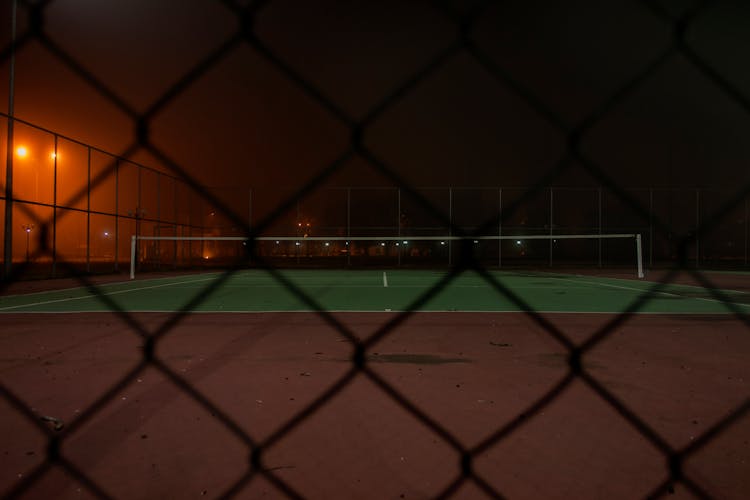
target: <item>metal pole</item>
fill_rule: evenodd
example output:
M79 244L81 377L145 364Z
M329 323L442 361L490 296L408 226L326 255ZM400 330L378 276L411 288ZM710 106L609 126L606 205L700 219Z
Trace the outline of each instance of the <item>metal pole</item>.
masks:
M155 236L161 236L161 228L162 224L161 213L161 174L158 172L156 172L157 178L157 206L156 221ZM161 270L161 249L160 240L155 240L156 266L157 270Z
M696 243L696 264L695 262L696 269L700 267L699 260L700 262L700 239L699 235L700 225L700 190L696 188L696 227L695 231Z
M178 188L177 179L171 176L173 183L173 203L174 207L173 216L174 232L177 236L177 229L179 222L178 207L179 209L178 198ZM176 269L177 267L179 255L178 254L178 248L179 242L175 242L173 249L173 268Z
M252 197L252 188L249 188L248 193L248 233L252 231L252 206L253 202Z
M91 202L91 148L90 145L87 149L87 207L86 214L87 218L86 225L86 272L90 274L90 247L91 243L90 232Z
M188 235L192 237L193 231L191 223L191 208L192 206L190 202L191 194L189 189L186 194L187 203L186 207L187 213L187 221ZM193 240L188 240L188 267L192 267L192 252Z
M642 261L642 250L641 235L639 232L636 236L636 248L637 268L637 272L638 278L644 278L645 276L643 272Z
M498 188L498 195L499 219L498 226L498 236L502 237L502 188ZM502 267L502 241L500 238L498 241L498 268Z
M135 212L135 218L136 230L135 232L137 236L142 236L141 231L142 197L142 170L140 166L137 166L137 204ZM140 243L136 239L136 255L140 257ZM136 260L136 266L138 266L140 260L138 257ZM145 255L144 258L145 261Z
M602 190L600 186L598 189L598 233L600 237L598 240L598 266L601 270L602 266L602 218Z
M452 187L449 187L449 236L452 236L453 220L452 203L453 205L453 194ZM448 243L449 246L448 251L448 265L451 266L452 264L452 247L453 241L451 238Z
M137 239L136 235L131 236L130 255L130 278L131 280L135 278L136 256L136 247Z
M745 266L747 266L747 240L748 228L750 227L750 223L747 219L750 214L748 211L748 205L747 200L750 198L745 198Z
M115 159L115 239L114 262L114 270L116 273L119 269L119 236L120 238L119 229L119 159Z
M649 188L649 268L653 268L654 239L654 235L653 234L654 230L653 223L654 214L653 205L653 188Z
M400 188L397 188L397 236L401 238L401 193ZM398 241L396 242L397 250L397 265L400 266L401 264L401 247Z
M748 199L746 196L745 201L745 215L744 219L745 223L744 246L744 263L746 267L748 264L748 236L750 225L750 221L747 220L750 214L749 209Z
M6 278L10 276L12 269L12 255L13 251L12 240L13 212L13 168L14 124L14 96L15 62L16 23L17 5L17 0L13 0L11 6L11 37L10 56L8 122L7 139L6 166L5 195L4 234L4 275Z
M56 239L57 229L57 193L58 189L57 182L57 163L58 137L56 133L54 136L53 181L53 217L52 240L52 277L55 277L56 271L56 257L57 243Z
M553 210L554 204L553 189L554 188L550 187L550 204L549 227L549 233L550 237L549 242L549 267L552 267L553 259L553 246L552 242L553 228Z
M300 256L301 244L299 241L300 232L299 228L300 228L299 224L301 223L300 216L300 204L298 199L296 202L296 210L297 214L295 226L296 230L296 234L298 239L295 243L295 251L297 264L301 263L300 262Z

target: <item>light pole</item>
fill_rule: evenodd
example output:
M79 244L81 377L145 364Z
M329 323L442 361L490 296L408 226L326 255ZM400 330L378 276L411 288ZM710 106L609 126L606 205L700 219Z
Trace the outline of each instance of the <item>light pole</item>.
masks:
M23 224L22 227L24 230L26 234L26 262L27 264L30 260L30 249L29 251L30 245L30 234L34 228L34 224Z

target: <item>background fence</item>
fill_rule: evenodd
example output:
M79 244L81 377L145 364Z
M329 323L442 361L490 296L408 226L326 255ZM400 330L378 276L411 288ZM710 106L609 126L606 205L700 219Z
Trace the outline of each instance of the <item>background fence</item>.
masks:
M56 264L59 259L82 271L102 273L128 269L131 236L242 236L284 201L284 190L241 188L206 188L239 216L233 219L194 188L187 181L21 120L15 120L13 244L13 262L28 264L27 277L61 276ZM534 235L642 233L646 266L664 266L676 263L681 239L696 232L731 193L715 189L649 188L626 190L644 208L645 216L622 203L621 198L600 187L546 187L531 198L523 199L530 187L412 187L324 187L296 201L264 228L263 236L373 236L445 236L459 230L470 234L480 229L486 235ZM597 240L584 242L507 242L485 245L484 265L561 262L587 266L632 264L632 249ZM693 267L747 267L750 229L748 197L708 233L696 234L686 255ZM152 269L205 266L219 260L221 248L207 252L203 244L160 242L141 249L140 259ZM300 257L293 244L290 251L261 247L258 251L268 256ZM47 251L42 251L39 220L48 220ZM655 232L655 220L664 222L672 232ZM300 264L296 259L280 259L276 264ZM497 221L496 227L482 227L493 216ZM339 259L341 265L352 265L351 259ZM0 133L5 137L8 115ZM514 207L510 217L505 215L506 207ZM430 210L423 205L423 200L429 200ZM0 153L8 154L5 142Z
M13 249L12 262L26 265L25 277L55 277L76 270L86 272L117 272L122 264L130 261L130 235L203 236L211 214L207 202L184 181L176 177L20 120L15 120L14 176L13 185L14 199L12 232ZM197 248L194 256L180 255L181 260L201 259ZM2 135L6 137L8 121L2 122ZM58 269L57 262L66 262L67 271ZM7 155L7 142L2 143L2 156ZM5 213L5 192L1 211ZM3 230L3 243L7 237ZM46 238L39 234L46 231Z

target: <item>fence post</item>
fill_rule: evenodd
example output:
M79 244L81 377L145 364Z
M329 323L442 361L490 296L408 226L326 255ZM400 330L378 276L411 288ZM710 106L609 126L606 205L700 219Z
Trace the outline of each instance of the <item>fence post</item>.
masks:
M179 224L180 219L179 214L178 191L178 181L176 178L172 177L174 189L173 197L174 205L173 218L174 228L175 226L174 234L177 235L177 228ZM179 242L175 241L173 249L173 268L176 269L178 264L179 255L178 250L178 244L181 248L185 248ZM180 226L183 234L184 234L184 229Z
M119 243L120 239L119 220L119 160L117 157L115 160L115 239L114 262L114 271L118 273L119 267Z
M653 220L654 216L653 197L653 189L651 186L649 189L649 267L653 269L653 262L654 240L654 233Z
M644 278L645 276L643 271L642 262L642 248L641 235L639 232L636 236L636 248L637 268L637 272L638 278Z
M90 274L90 263L91 237L90 232L91 226L90 222L91 214L91 147L87 145L87 208L86 215L87 219L86 224L86 272Z
M601 270L602 266L602 244L603 240L602 235L602 218L603 220L602 211L602 190L601 186L597 188L598 194L598 232L599 236L598 243L598 266Z
M746 267L748 264L748 235L750 227L750 223L747 218L750 216L748 200L750 196L745 198L745 215L744 220L745 224L744 245L744 263Z
M347 221L346 232L347 238L351 238L351 187L347 187ZM345 246L347 251L347 266L351 266L351 245L350 241L347 241Z
M52 277L56 277L57 240L56 242L57 230L57 193L58 189L57 182L57 164L58 138L57 134L54 134L54 147L53 170L53 216L52 239Z
M160 236L162 223L161 216L161 173L156 171L157 180L156 184L157 194L157 202L156 225L155 235ZM156 260L156 269L161 271L161 243L158 239L155 242L155 248L154 248Z
M401 235L401 192L400 188L397 188L397 235L400 239ZM397 252L397 266L401 266L401 253L402 249L399 241L396 242Z
M699 234L700 224L700 189L696 189L696 217L695 240L696 250L695 248L696 256L696 264L695 262L696 269L700 268L700 238Z
M137 236L133 235L131 238L130 253L130 280L134 279L135 275L136 259L136 248Z
M553 240L551 237L553 234L553 225L554 217L553 219L554 207L554 198L553 194L554 190L551 186L550 189L550 196L549 201L550 205L549 220L549 233L550 237L549 242L549 267L552 267L553 261Z
M252 188L249 188L248 193L248 232L249 234L252 230L252 211L253 213L252 206L253 202L252 193Z
M502 186L498 190L498 235L501 239L498 239L498 268L502 267L502 213Z
M453 198L453 194L452 187L449 187L449 229L448 227L449 232L449 236L452 236L453 222L453 218L452 214L453 214L452 208ZM452 264L452 252L453 240L449 238L448 247L448 262L449 268Z

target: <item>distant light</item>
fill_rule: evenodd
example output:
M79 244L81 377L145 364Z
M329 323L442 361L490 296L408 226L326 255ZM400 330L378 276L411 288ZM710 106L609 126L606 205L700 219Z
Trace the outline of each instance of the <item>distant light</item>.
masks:
M517 240L516 243L517 245L521 245L522 244L521 240Z
M445 245L445 241L441 241L440 243L441 245Z
M296 247L297 246L300 246L300 242L295 242Z
M302 223L300 223L302 222L298 223L298 227L302 227Z
M102 234L106 237L110 236L109 235L109 232L107 231L106 231Z
M330 244L329 242L325 242L325 246L327 247L331 245Z
M204 260L208 260L209 258L208 254L207 256L206 254L204 257Z
M478 240L474 240L474 243L477 244L478 242Z
M24 158L29 155L28 154L28 149L24 146L19 146L16 150L17 157Z
M382 241L381 246L385 246L385 243L383 242Z
M403 244L406 245L408 244L408 241L403 241Z
M26 227L25 230L28 233L32 232L31 231L31 227Z
M279 240L276 240L276 244L279 244L280 243Z
M400 245L397 241L395 245L398 246Z
M57 158L57 153L53 152L50 153L50 158L53 160Z
M345 244L346 245L348 246L349 244L348 240Z

